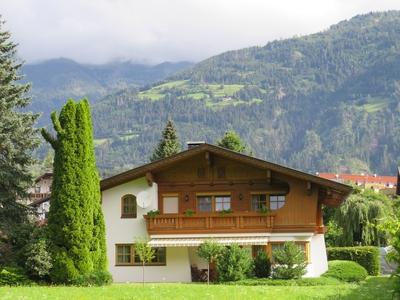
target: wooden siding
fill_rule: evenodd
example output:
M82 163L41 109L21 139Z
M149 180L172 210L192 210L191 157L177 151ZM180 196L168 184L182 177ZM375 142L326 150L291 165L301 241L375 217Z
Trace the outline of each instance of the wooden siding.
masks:
M253 193L280 194L286 194L286 204L280 209L271 211L274 217L272 230L286 232L302 230L308 231L321 225L321 215L319 211L321 206L318 202L318 187L304 180L258 168L236 161L216 156L206 152L197 155L178 164L172 166L165 170L152 174L154 180L158 185L158 205L162 215L156 218L162 218L169 215L163 215L163 195L176 194L179 198L179 215L163 220L166 224L170 222L172 227L177 226L186 219L184 214L186 210L197 211L196 202L198 194L226 194L231 195L231 208L234 214L240 214L244 215L253 213L251 206L251 198ZM196 218L201 215L201 222L205 222L211 218L212 214L202 213L195 213ZM237 226L232 225L228 231L238 230ZM152 226L156 226L155 223L162 222L153 220ZM199 225L197 229L206 229ZM191 230L180 228L185 232ZM245 230L241 227L239 231Z

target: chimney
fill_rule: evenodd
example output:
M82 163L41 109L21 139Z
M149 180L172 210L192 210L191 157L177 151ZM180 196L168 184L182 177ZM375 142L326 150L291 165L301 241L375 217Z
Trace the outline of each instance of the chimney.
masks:
M205 144L205 141L191 141L187 142L187 148L188 150L194 148L203 144Z

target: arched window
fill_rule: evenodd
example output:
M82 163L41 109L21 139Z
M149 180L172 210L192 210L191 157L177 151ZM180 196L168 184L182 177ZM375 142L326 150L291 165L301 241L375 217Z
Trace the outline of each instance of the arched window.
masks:
M136 196L129 194L128 195L124 195L121 200L121 218L136 218L137 216L137 207Z

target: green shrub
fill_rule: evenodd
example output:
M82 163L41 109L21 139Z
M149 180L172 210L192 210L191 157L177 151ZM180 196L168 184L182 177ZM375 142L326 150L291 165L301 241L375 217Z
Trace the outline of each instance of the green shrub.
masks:
M357 263L352 261L338 260L328 261L328 271L322 275L325 277L330 277L338 279L342 281L349 282L358 282L364 280L368 275L366 269Z
M272 277L278 279L288 279L301 278L301 276L305 274L306 270L307 263L305 261L305 256L304 251L299 248L294 242L285 242L282 248L273 251L273 257L274 263Z
M270 277L271 273L271 262L269 258L267 253L263 251L259 251L256 256L254 260L254 275L259 278L266 278Z
M252 267L252 260L249 253L246 249L238 247L240 246L233 243L233 245L226 247L223 249L220 257L217 261L217 267L218 279L220 282L235 281L241 280L247 277Z
M23 269L15 267L5 267L2 269L0 269L0 286L5 285L14 286L21 285L25 285L32 284L32 282L28 279L23 270Z
M43 279L47 279L49 274L52 267L52 262L50 254L48 250L48 243L46 239L42 238L33 242L26 247L26 257L25 268L29 275L34 278Z
M106 271L96 271L88 274L80 275L71 281L72 286L73 285L82 286L100 286L113 283L112 282L112 277L110 273Z
M379 275L380 271L380 256L378 247L368 246L359 246L357 247L335 247L327 248L327 252L328 260L347 260L356 262L362 266L366 269L369 275L375 276Z
M250 286L261 286L265 285L272 286L314 286L333 285L337 285L344 284L336 278L326 277L320 277L318 278L306 278L286 280L280 279L272 279L268 278L256 279L246 279L234 282L235 283L227 283L230 284Z

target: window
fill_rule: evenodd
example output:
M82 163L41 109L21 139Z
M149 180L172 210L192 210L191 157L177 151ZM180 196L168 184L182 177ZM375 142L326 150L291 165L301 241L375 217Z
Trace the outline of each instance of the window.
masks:
M121 210L121 218L136 218L137 216L137 206L136 197L133 195L126 195L122 197Z
M310 263L309 248L309 242L295 242L295 243L303 252L305 257L305 261L309 263ZM283 248L284 242L271 242L269 245L269 252L271 259L273 259L272 255L275 250Z
M220 195L201 195L197 196L197 210L200 212L210 212L227 210L231 208L231 196L222 194Z
M285 202L285 195L270 195L269 199L270 201L270 208L271 210L275 210L279 209L284 206Z
M117 245L116 248L116 264L119 265L128 265L132 264L132 245Z
M134 244L121 244L116 246L116 265L142 265L141 261L138 255L135 254L134 248ZM166 265L166 247L158 247L154 248L155 252L155 255L151 262L145 264L147 265Z
M197 207L199 212L212 212L212 197L210 196L200 196L196 199L198 200L197 205L198 203L198 207Z
M268 207L267 204L267 195L263 194L253 194L252 197L252 209L256 211L263 209L265 209Z
M231 208L231 198L228 194L227 196L216 196L215 199L215 211L220 211L227 210Z
M177 214L179 211L179 199L177 195L163 195L163 213L166 214Z
M41 191L41 187L39 186L35 186L35 193L40 193Z
M154 248L155 251L154 256L152 260L148 265L165 265L166 263L166 248L164 247L158 247ZM135 260L134 258L135 264L142 264L142 263L138 255L135 255Z

